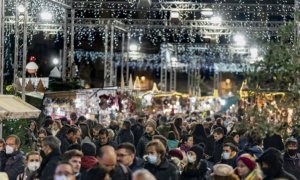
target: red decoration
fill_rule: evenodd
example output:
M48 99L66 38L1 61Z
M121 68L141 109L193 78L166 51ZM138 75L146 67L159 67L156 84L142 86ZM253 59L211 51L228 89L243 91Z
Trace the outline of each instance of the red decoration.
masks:
M29 61L32 62L36 61L36 58L34 56L30 56Z

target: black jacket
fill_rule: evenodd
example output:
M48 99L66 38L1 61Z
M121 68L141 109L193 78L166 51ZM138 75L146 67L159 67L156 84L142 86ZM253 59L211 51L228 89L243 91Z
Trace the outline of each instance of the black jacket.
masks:
M7 156L5 152L6 151L1 151L0 154L0 172L3 172L5 167L5 164L7 160Z
M195 168L193 168L191 164L189 164L184 168L180 179L183 180L206 180L207 166L207 162L204 160L200 160L200 161L197 167Z
M43 159L40 168L38 170L38 175L39 179L44 180L52 180L54 176L55 169L60 160L60 151L58 150L53 150L52 152L45 157L45 159Z
M117 147L117 143L113 142L115 141L110 141L110 140L105 144L101 145L99 141L95 142L96 147L96 151L97 150L102 147L107 145L112 146L115 150Z
M137 151L136 156L142 158L144 155L146 150L146 146L149 141L151 141L153 136L148 135L150 134L145 133L140 139L137 145L136 151L136 153ZM156 133L153 135L157 134L159 133Z
M282 178L288 180L297 180L297 178L289 173L282 169L281 171L277 173L276 177L268 177L268 176L263 179L264 180L273 180L278 178Z
M224 137L218 141L215 141L214 146L214 148L212 156L212 160L214 163L214 164L218 163L221 159L222 154L223 150L223 145Z
M130 168L131 172L135 172L137 170L145 168L144 167L144 160L140 158L136 157L135 158L133 162L129 167L129 170Z
M61 140L61 144L60 149L61 153L64 153L68 150L69 146L73 143L69 141L66 135L63 135L60 140Z
M24 158L22 152L18 151L15 152L9 155L7 155L7 162L6 160L5 165L4 172L6 172L9 178L9 180L16 180L17 176L23 172L24 170Z
M170 162L165 158L164 158L160 164L161 165L156 166L148 163L145 165L145 169L149 170L156 178L158 180L179 180L180 178L179 170L177 168L174 164Z
M136 124L132 126L131 129L132 132L134 136L134 144L137 148L137 145L139 141L139 140L142 136L144 133L144 127L140 124Z
M263 141L263 145L265 150L271 147L273 147L281 151L284 150L284 145L282 139L280 135L275 134L271 136L267 135Z
M110 174L111 180L131 180L131 173L130 169L121 164L118 163L113 171L114 172Z
M206 143L205 150L205 154L206 154L210 156L214 155L213 154L214 148L214 143L215 141L213 135L209 135L211 136L208 136Z
M129 143L134 144L134 136L131 130L129 129L122 129L121 131L120 129L119 135L118 133L117 140L116 138L118 144L125 143L125 142Z
M283 158L284 159L283 166L284 170L293 175L299 180L300 180L300 154L297 154L297 157L294 159L290 158L288 154L286 153L284 153Z

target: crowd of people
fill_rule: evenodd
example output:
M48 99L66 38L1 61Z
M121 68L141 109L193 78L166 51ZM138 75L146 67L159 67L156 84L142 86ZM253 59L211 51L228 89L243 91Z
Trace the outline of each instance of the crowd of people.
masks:
M70 120L65 118L57 119L46 118L40 127L35 121L31 121L26 131L25 139L20 140L18 136L12 134L0 140L0 179L19 180L128 180L210 180L272 180L276 179L289 180L300 180L300 152L299 143L300 137L296 131L288 138L284 140L281 135L275 132L265 137L260 137L256 132L242 132L236 129L233 124L237 121L237 117L223 114L205 118L187 118L183 117L157 114L153 115L141 114L121 121L111 120L108 127L82 116L78 117L74 114ZM31 150L26 154L21 151L21 146L28 146Z

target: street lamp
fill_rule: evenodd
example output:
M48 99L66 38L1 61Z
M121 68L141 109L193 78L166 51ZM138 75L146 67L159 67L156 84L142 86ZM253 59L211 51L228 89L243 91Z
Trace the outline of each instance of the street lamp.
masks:
M58 58L54 58L52 61L54 65L58 65L59 63L59 59Z

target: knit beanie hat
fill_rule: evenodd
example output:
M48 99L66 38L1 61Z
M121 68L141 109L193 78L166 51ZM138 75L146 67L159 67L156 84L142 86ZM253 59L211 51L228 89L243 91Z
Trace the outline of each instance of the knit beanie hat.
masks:
M256 162L250 158L246 156L246 153L245 155L241 155L237 160L238 161L236 162L241 161L248 167L250 171L253 171L256 167Z
M178 149L173 149L169 151L169 155L172 157L176 157L180 160L184 159L183 158L183 155L181 151Z
M153 128L155 130L157 125L155 121L153 120L148 120L145 125L145 127L149 126Z
M192 146L189 150L190 151L196 152L195 153L197 156L196 160L199 161L203 158L203 155L204 151L202 147L198 145L196 145Z
M85 157L86 156L95 156L96 154L96 148L95 144L91 143L83 143L82 146L82 151Z

